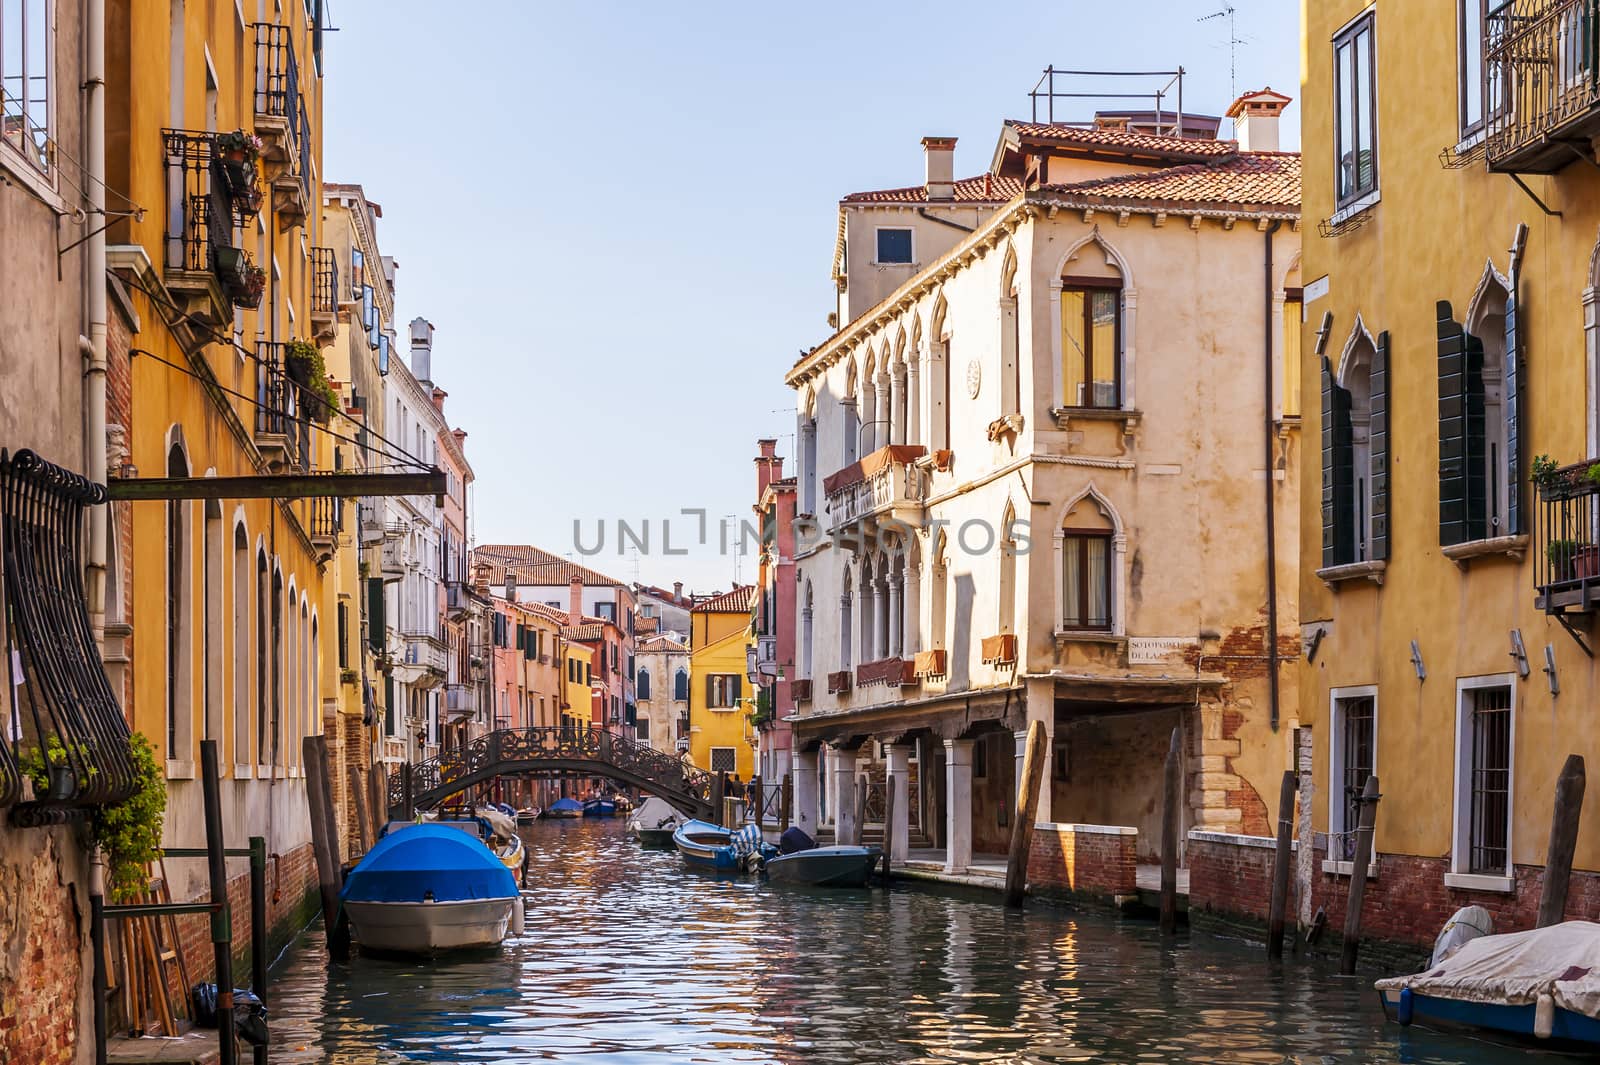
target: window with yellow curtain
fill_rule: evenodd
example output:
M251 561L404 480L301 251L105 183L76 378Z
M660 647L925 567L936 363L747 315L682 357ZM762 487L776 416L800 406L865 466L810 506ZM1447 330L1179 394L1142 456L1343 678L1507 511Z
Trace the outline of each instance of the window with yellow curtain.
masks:
M1064 405L1068 407L1114 409L1120 407L1120 319L1121 289L1116 282L1103 279L1066 279L1061 296Z
M1284 417L1298 417L1301 413L1301 331L1303 327L1303 306L1301 290L1291 289L1286 296L1283 312L1283 341L1281 409Z

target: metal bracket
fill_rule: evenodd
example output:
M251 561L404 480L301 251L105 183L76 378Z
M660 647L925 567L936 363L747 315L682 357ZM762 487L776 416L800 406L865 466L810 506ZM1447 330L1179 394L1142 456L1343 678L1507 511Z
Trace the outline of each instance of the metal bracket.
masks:
M1589 658L1594 659L1594 653L1586 641L1584 637L1572 623L1568 621L1564 613L1558 613L1553 616L1574 640Z
M1512 172L1507 174L1513 181L1541 210L1546 216L1561 217L1562 212L1549 208L1522 179L1519 174Z
M1522 635L1519 629L1511 629L1510 634L1510 641L1511 647L1510 656L1515 662L1519 676L1524 679L1528 677L1530 670L1528 659Z

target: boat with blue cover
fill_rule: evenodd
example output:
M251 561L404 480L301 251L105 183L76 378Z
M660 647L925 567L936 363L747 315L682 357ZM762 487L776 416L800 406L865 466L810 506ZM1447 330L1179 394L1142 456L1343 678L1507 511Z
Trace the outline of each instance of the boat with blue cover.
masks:
M497 946L509 931L521 932L523 910L515 879L500 858L478 837L475 823L432 823L393 825L347 876L341 894L342 908L362 949L371 951L429 955L455 950Z
M563 797L551 803L544 813L544 817L561 819L570 818L580 818L583 814L583 804L574 799Z
M1537 929L1497 935L1480 935L1455 947L1420 973L1380 980L1376 983L1386 1016L1402 1025L1470 1029L1562 1049L1600 1050L1600 923L1569 921Z
M679 826L673 834L673 842L688 865L724 872L752 871L764 860L777 856L778 850L763 841L759 828L754 824L748 824L735 831L704 821L690 820Z

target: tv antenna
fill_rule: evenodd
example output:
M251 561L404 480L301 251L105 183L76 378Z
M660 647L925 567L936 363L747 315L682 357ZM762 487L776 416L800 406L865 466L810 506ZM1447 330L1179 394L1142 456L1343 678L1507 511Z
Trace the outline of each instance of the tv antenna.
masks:
M1230 3L1221 10L1195 20L1200 23L1225 18L1227 22L1228 42L1230 53L1230 100L1237 98L1236 73L1237 47L1247 42L1237 36L1235 29L1235 7Z

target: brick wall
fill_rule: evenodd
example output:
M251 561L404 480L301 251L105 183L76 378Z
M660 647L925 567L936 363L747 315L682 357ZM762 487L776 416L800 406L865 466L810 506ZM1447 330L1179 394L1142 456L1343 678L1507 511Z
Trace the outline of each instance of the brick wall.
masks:
M1481 905L1492 914L1496 933L1534 928L1544 875L1542 866L1515 866L1514 890L1506 893L1447 887L1443 878L1449 870L1449 859L1393 854L1379 854L1376 874L1368 879L1362 911L1362 957L1399 966L1409 965L1428 953L1437 934L1449 917L1464 906ZM1264 926L1267 916L1274 842L1269 838L1190 832L1187 856L1190 879L1189 910L1191 921L1243 928ZM1315 849L1310 908L1325 910L1327 931L1321 944L1336 947L1344 923L1348 899L1349 876L1322 871L1325 849ZM1569 887L1565 918L1593 920L1600 912L1600 873L1574 870ZM1296 889L1291 877L1288 913L1295 914Z
M1130 827L1093 825L1044 823L1035 826L1030 847L1027 878L1032 893L1045 897L1090 897L1099 899L1132 895L1136 892L1137 831Z
M80 1025L88 1026L88 900L81 881L86 863L72 842L73 829L0 829L0 1061L38 1065L63 1065L92 1058L80 1037Z

